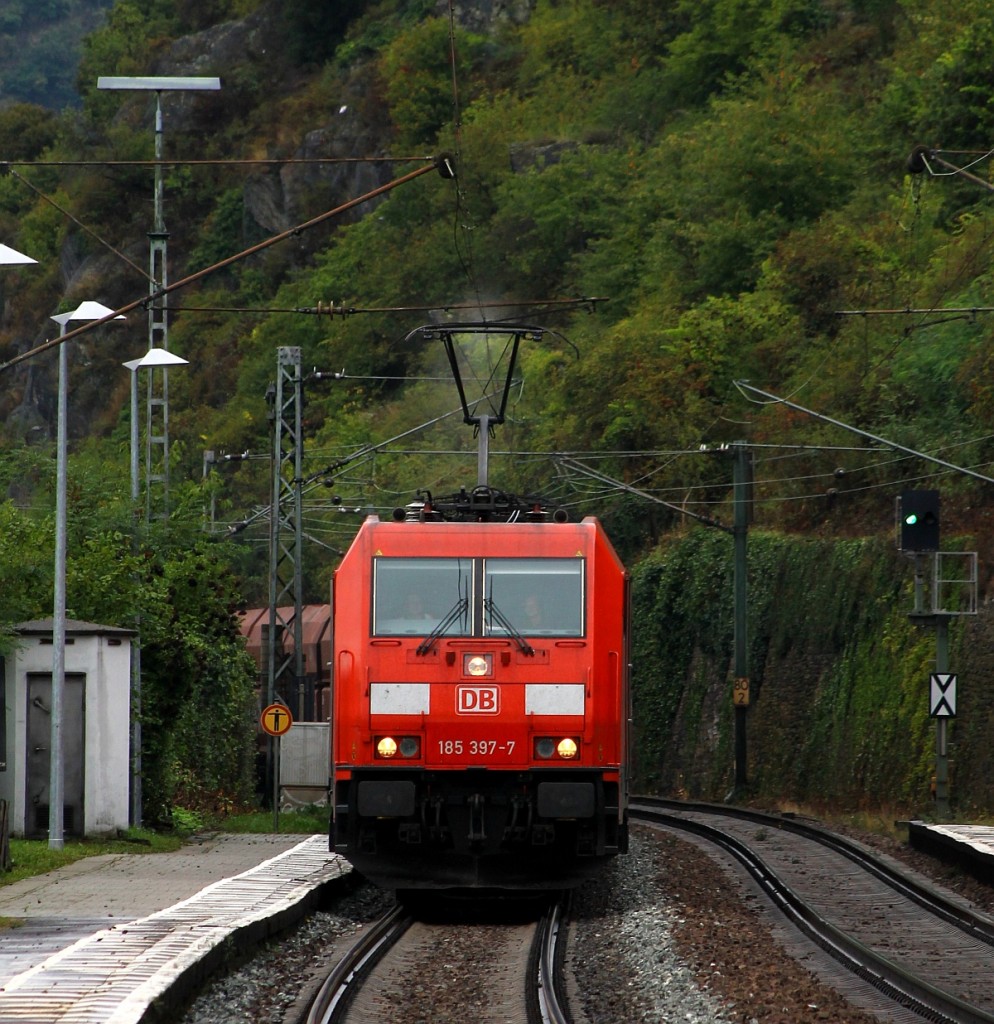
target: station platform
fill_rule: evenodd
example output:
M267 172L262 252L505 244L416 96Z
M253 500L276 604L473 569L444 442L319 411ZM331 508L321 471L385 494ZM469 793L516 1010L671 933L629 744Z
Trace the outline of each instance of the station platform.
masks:
M973 876L986 883L994 885L994 826L929 824L919 821L909 821L909 844L916 849L940 859L956 863Z
M328 850L328 836L228 835L205 836L172 853L106 855L83 859L59 870L0 887L0 1021L7 1024L133 1024L158 1020L217 968L232 947L257 943L295 922L328 895L328 889L352 872L349 864Z

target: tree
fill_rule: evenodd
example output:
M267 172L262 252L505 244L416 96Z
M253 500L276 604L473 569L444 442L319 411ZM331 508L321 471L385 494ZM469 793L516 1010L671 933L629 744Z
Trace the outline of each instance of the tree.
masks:
M225 548L202 535L198 518L189 519L180 508L165 531L149 532L136 551L129 501L105 486L106 473L96 477L89 453L76 453L70 483L69 541L66 570L67 616L108 625L140 629L142 667L143 776L147 820L165 823L178 793L203 805L226 806L247 802L253 793L256 668L242 641L236 616L243 600ZM0 505L0 652L17 622L52 616L53 520L19 509L9 500ZM31 473L30 458L42 455L42 449L23 449L21 458L5 460L8 472Z
M242 600L219 549L205 540L184 549L175 549L161 566L152 561L146 585L149 589L148 609L142 619L143 655L143 771L146 818L166 822L180 786L188 803L217 810L247 802L252 797L253 783L256 698L253 691L256 669L242 642L235 617Z
M55 141L58 125L56 115L43 107L30 103L17 103L0 109L0 150L7 160L30 160L37 159L45 149Z
M379 62L398 145L402 147L432 145L443 126L456 120L456 98L453 93L453 79L461 83L463 104L472 98L472 69L486 46L483 37L462 31L456 31L454 42L450 44L449 25L445 19L435 18L422 22L399 36L386 47Z

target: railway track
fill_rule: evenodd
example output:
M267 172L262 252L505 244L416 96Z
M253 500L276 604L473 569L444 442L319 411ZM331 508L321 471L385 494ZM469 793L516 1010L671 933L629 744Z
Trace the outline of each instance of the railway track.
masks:
M306 1024L335 1024L343 1019L348 1003L362 984L362 980L391 947L396 944L412 923L412 919L399 905L394 907L368 928L334 967L317 992L306 1017Z
M718 846L737 860L778 909L808 938L865 984L892 1000L895 1019L978 1024L994 1022L994 993L990 984L994 953L994 922L965 904L913 879L856 843L799 821L735 809L640 798L630 808L633 820L691 833Z
M433 1019L434 999L447 998L454 963L465 978L468 957L480 958L468 968L474 982L459 995L478 1024L518 1019L533 1024L568 1024L572 1021L562 995L563 926L565 899L554 901L537 921L480 925L418 920L397 905L370 926L332 969L320 987L305 1017L306 1024L362 1024L383 1019L384 1007L393 1006L416 1019Z

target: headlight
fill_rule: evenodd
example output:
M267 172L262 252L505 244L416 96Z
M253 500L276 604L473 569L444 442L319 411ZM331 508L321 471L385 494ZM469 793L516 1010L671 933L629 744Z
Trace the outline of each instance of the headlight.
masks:
M483 655L477 654L465 654L463 661L463 671L464 675L475 677L490 677L493 673L493 664L492 655L488 654Z
M418 756L420 752L420 740L416 737L402 737L399 746L399 751L402 758L413 758Z
M388 736L377 738L376 743L376 757L382 759L391 759L399 755L403 759L410 759L419 757L421 744L420 737L414 736L407 736L396 738Z
M548 759L553 757L556 748L555 741L551 738L538 738L535 743L535 754L537 758L544 759Z
M568 737L558 739L551 737L539 737L534 740L534 754L537 759L547 760L554 759L572 760L577 758L579 750L578 742L573 738Z

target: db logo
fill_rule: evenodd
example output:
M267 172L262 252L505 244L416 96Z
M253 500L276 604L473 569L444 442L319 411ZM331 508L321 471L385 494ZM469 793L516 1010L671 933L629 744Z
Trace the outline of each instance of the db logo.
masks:
M456 714L499 714L499 688L495 686L459 686L456 691Z

